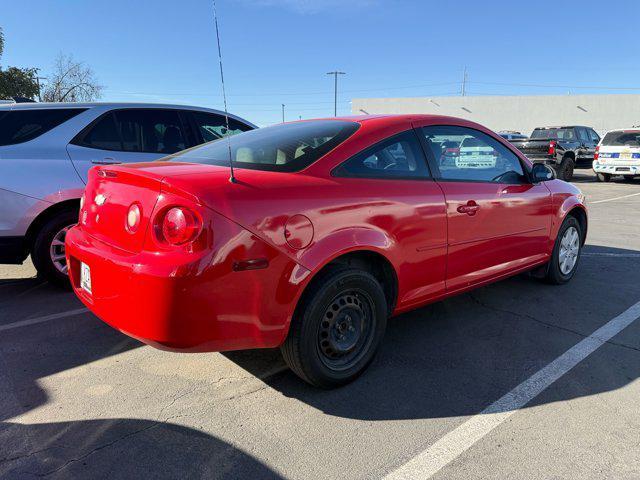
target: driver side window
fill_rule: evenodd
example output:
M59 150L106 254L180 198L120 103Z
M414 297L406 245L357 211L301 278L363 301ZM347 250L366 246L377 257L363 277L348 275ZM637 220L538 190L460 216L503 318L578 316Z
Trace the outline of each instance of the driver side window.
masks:
M519 158L504 145L491 137L479 131L464 127L450 126L431 126L421 128L428 148L432 154L439 171L442 180L458 181L487 182L510 184L520 184L528 181Z

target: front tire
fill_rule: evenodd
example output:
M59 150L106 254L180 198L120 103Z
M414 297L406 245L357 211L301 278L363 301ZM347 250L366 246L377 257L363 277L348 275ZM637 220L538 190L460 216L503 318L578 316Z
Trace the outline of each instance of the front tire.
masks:
M363 372L373 359L384 334L388 314L386 298L378 281L369 273L362 270L344 267L337 267L329 270L310 285L294 315L287 338L281 348L282 355L290 368L301 378L312 385L322 388L334 388L353 381Z
M40 277L58 286L66 288L70 287L66 263L64 242L67 230L77 223L78 216L78 212L71 210L66 210L59 213L47 221L42 227L35 238L31 253L33 263Z
M598 182L610 182L611 180L611 174L603 173L596 173L596 177Z
M548 265L547 272L545 279L548 283L559 285L569 282L574 276L578 266L582 245L582 234L580 225L576 218L572 216L568 216L564 221L558 233L555 243L551 259Z

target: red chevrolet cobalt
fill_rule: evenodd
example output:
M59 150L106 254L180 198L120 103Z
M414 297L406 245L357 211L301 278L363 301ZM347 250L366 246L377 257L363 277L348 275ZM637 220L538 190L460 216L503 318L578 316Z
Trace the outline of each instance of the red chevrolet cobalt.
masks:
M158 162L98 167L91 169L78 224L66 236L66 252L72 284L77 295L99 318L128 335L161 349L190 352L280 347L286 362L302 379L327 389L351 381L368 366L381 342L388 317L528 270L554 284L564 284L574 276L588 225L583 196L577 188L556 178L543 164L533 164L495 133L477 124L448 116L396 115L301 121L250 131L175 154ZM233 162L235 176L230 178L229 159Z

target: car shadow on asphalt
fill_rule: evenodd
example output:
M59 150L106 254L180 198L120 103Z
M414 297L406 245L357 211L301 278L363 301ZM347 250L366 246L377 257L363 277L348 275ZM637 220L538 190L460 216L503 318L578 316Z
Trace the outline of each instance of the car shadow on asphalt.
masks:
M110 419L25 425L20 423L0 422L0 478L24 478L28 477L67 478L137 478L141 479L218 478L278 479L282 477L252 456L220 439L197 430L170 423L136 419Z
M569 284L561 286L546 285L528 276L522 275L401 315L389 321L386 335L380 351L372 365L358 380L344 387L328 391L316 389L304 383L288 370L264 380L271 388L333 416L372 421L467 416L477 414L611 319L639 300L637 272L640 268L640 251L588 246L576 277ZM560 394L540 396L550 402L562 401L619 389L640 377L640 325L633 325L611 340L616 355L594 355L589 359L595 373L577 388L563 390ZM250 372L264 370L264 364L273 360L273 352L266 351L262 365L256 352L249 363L244 363L245 353L227 352L226 356ZM615 357L626 354L627 361L622 369ZM602 292L607 292L608 302L602 302Z

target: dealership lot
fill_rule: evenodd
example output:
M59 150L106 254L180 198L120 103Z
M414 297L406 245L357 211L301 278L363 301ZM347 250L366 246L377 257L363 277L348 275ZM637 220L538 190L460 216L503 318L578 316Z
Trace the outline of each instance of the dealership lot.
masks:
M640 395L640 320L632 322L521 408L488 429L484 410L640 300L640 182L599 184L586 171L577 171L577 182L587 196L591 215L588 239L578 273L570 284L553 288L522 275L392 319L379 357L359 381L335 391L319 391L305 384L286 369L277 350L188 355L161 352L141 344L111 329L85 310L70 292L62 292L35 278L31 265L0 267L0 478L98 478L136 476L167 478L186 476L249 478L379 478L392 473L437 478L640 478L638 399ZM486 428L475 441L462 444L457 433L472 420ZM443 468L433 472L411 459L447 457ZM439 451L428 450L436 442L444 447Z

